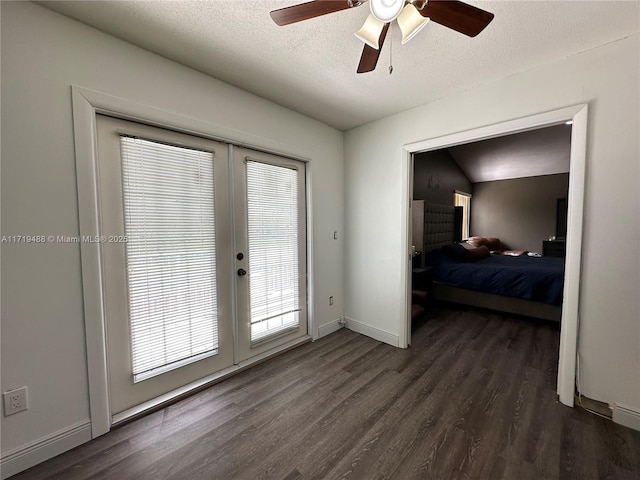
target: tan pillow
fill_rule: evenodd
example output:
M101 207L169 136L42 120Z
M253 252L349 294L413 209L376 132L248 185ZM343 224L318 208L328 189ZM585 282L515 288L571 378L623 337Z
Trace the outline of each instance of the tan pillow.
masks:
M502 249L501 243L499 238L495 237L487 237L485 238L486 242L485 244L490 251L497 251Z
M475 247L485 246L491 251L498 251L502 249L502 246L499 238L495 237L487 237L475 236L468 239L468 243Z
M478 236L473 236L475 237L471 237L466 241L470 244L475 247L479 247L485 245L486 245L486 238Z

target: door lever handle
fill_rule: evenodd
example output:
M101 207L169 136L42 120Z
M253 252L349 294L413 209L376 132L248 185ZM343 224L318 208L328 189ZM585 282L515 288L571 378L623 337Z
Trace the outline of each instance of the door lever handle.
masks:
M244 276L248 273L243 269L241 267L239 270L238 268L237 275L240 276Z

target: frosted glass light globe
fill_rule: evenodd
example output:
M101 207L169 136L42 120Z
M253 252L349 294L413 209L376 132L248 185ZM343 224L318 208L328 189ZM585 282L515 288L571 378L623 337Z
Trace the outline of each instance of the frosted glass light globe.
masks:
M398 17L404 5L404 0L370 0L370 5L371 15L379 21L385 23L389 23Z

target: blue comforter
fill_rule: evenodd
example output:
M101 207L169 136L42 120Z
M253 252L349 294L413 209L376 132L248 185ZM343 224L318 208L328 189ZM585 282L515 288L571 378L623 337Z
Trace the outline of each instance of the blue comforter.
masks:
M524 255L519 257L505 256L493 254L486 258L473 262L460 261L445 254L439 249L428 252L425 258L426 264L434 269L434 280L457 287L506 296L515 297L555 305L561 305L562 299L564 272L564 259L552 257L531 257Z

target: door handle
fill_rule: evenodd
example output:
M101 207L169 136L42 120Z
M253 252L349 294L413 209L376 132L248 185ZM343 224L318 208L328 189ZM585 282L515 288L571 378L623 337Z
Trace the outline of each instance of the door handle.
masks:
M244 276L248 273L243 269L241 267L239 270L238 268L237 275L240 276Z

